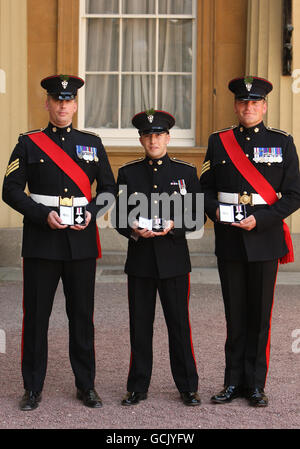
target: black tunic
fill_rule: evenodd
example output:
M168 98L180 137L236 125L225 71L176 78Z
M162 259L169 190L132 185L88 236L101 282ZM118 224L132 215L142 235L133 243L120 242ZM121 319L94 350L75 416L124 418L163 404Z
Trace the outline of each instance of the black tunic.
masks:
M256 227L250 232L216 222L216 210L218 206L217 192L245 193L256 193L253 188L239 172L232 163L223 146L218 133L212 134L209 139L208 148L200 181L205 197L205 211L215 224L216 248L216 255L224 259L236 260L260 261L277 259L287 254L287 248L284 237L282 220L288 216L300 207L300 181L298 157L292 136L282 131L266 128L262 122L253 128L247 129L241 126L233 128L234 134L239 144L249 159L253 161L255 148L282 148L282 162L258 162L253 164L272 186L277 193L281 192L282 198L271 206L265 205L247 206L247 216L253 214L256 220Z
M96 203L96 197L88 204L87 209L92 215L92 221L86 229L80 232L68 228L64 230L52 230L47 223L47 216L54 207L50 207L34 202L24 191L27 183L29 192L34 194L68 197L82 197L83 195L79 188L29 137L27 133L20 136L17 144L10 158L7 173L3 185L3 200L13 208L24 215L22 257L29 257L62 260L84 259L97 256L96 231L95 221L100 208ZM49 124L44 132L72 158L88 176L91 185L96 182L96 194L103 192L109 192L115 195L115 183L105 150L100 139L97 135L76 130L72 126L64 128L57 128ZM76 146L86 146L96 148L98 160L87 161L77 156Z
M145 277L168 278L189 273L191 269L190 259L186 237L186 231L198 229L203 225L203 210L199 210L202 204L198 204L198 219L196 223L195 206L196 208L195 194L200 193L200 188L196 168L190 164L171 158L167 154L157 162L146 158L128 164L120 168L117 182L119 189L118 204L125 204L131 195L133 200L135 194L144 194L148 201L147 218L154 218L152 205L156 199L152 195L165 193L174 197L174 192L182 197L182 206L184 206L184 195L180 195L180 186L178 181L183 180L187 192L193 195L192 212L195 223L194 227L190 229L186 228L187 221L184 216L185 210L180 208L180 212L174 212L171 206L169 219L174 219L182 214L181 222L182 226L175 228L174 232L168 233L166 236L134 240L130 237L132 230L130 226L122 227L118 226L118 231L129 239L128 248L128 253L124 272L131 275ZM128 216L136 205L128 206ZM162 211L158 209L157 218L164 218L159 215ZM126 193L124 187L126 185Z

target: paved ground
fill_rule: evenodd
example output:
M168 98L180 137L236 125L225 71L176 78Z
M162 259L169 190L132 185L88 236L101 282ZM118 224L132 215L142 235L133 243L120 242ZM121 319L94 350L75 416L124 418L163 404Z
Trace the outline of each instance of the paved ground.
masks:
M200 379L199 390L202 400L201 407L189 408L181 403L170 372L166 329L159 300L157 306L154 339L154 366L148 400L129 408L120 406L120 401L125 392L129 358L129 341L126 279L121 270L107 267L99 270L97 275L95 316L97 371L96 386L104 404L102 409L91 410L83 406L76 398L73 378L68 357L68 340L67 325L62 288L58 289L51 318L49 333L49 361L42 402L37 410L30 412L20 412L17 406L23 391L20 369L20 352L22 309L22 291L21 272L17 269L0 269L0 425L0 429L105 429L111 433L127 429L160 429L190 431L194 429L296 429L300 427L300 334L292 336L292 332L300 328L299 273L280 273L273 310L271 352L271 360L266 390L271 404L265 409L252 409L243 398L226 405L214 405L210 403L210 396L221 388L223 383L225 326L222 300L216 271L200 269L193 272L190 305L190 316L194 346ZM5 352L1 341L4 334L6 338Z

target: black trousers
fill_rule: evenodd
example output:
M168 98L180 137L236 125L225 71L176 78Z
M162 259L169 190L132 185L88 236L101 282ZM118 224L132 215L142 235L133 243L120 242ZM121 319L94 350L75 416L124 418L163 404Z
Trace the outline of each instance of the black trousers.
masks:
M218 266L224 302L227 328L227 335L225 347L225 369L224 384L243 386L247 388L264 388L268 371L270 351L271 318L275 286L278 268L278 260L262 262L229 261L218 259Z
M152 371L153 347L153 327L155 312L156 296L158 290L168 330L171 370L176 386L180 392L188 391L195 392L198 388L198 377L191 337L191 330L189 320L189 275L168 279L141 278L128 275L129 312L130 322L131 359L127 385L127 390L133 392L148 392Z
M24 389L38 391L42 390L46 374L48 350L48 329L55 293L60 279L62 280L66 303L66 308L69 324L69 353L71 364L75 377L75 385L80 389L85 390L94 388L95 368L94 337L94 328L93 321L95 276L96 260L92 259L73 261L58 261L29 258L24 258L23 262L24 280L22 351L22 372L24 383Z

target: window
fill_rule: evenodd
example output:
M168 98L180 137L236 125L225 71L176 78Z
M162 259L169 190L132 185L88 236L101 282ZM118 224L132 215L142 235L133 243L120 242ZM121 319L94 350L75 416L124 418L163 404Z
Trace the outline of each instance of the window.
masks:
M195 54L196 32L196 0L80 0L80 74L85 80L85 87L79 91L79 126L99 133L107 145L137 145L137 132L130 122L133 115L144 110L152 108L169 111L176 119L176 124L172 131L172 145L194 145Z

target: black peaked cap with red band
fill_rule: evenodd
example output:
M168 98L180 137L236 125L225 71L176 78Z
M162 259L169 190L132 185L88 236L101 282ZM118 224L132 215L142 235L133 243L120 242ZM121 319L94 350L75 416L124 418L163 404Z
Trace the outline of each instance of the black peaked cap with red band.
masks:
M44 78L41 82L41 86L46 90L48 94L57 99L62 100L71 100L75 98L77 94L77 90L84 85L84 80L76 76L70 75L54 75Z
M172 115L167 112L158 110L150 109L151 110L144 111L137 114L132 118L132 124L137 128L140 135L147 134L158 134L164 132L169 132L169 129L173 127L175 123L175 119Z
M265 99L268 94L272 91L273 87L272 83L265 79L253 76L246 76L244 77L236 78L230 81L228 85L229 90L233 92L237 100L256 101L260 100Z

